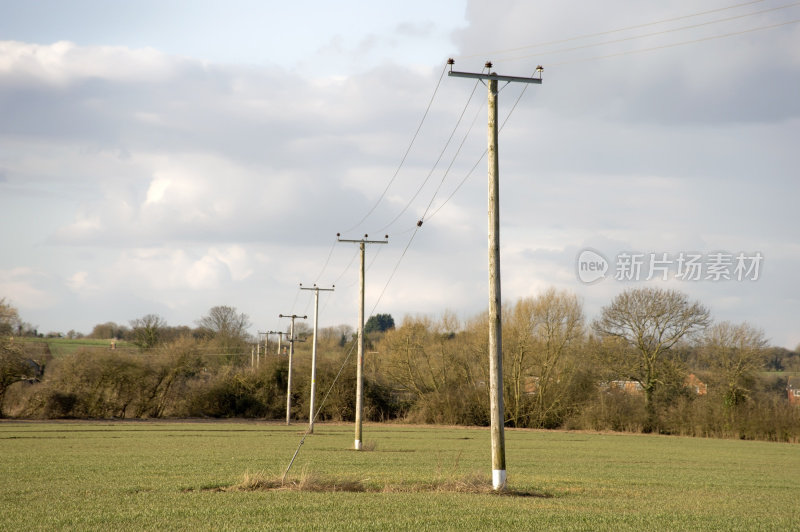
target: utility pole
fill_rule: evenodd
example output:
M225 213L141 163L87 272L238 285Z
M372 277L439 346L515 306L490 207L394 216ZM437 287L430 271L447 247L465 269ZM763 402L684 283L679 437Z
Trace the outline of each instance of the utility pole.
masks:
M291 323L289 337L289 354L288 365L287 388L286 424L290 425L291 405L292 372L292 364L295 340L294 333L294 324L296 318L306 319L308 316L301 316L293 314L291 315L284 315L280 314L279 318L291 318Z
M358 243L360 248L360 272L359 276L360 284L358 328L357 375L356 405L355 418L355 435L354 450L362 450L362 423L363 401L363 377L364 355L364 305L365 283L365 244L388 244L388 235L384 235L386 240L367 240L368 236L366 233L363 239L357 240L348 240L340 238L340 233L337 233L337 238L339 242L343 242Z
M282 336L288 334L282 331L269 331L265 334L269 335L270 334L274 334L279 336L278 344L276 353L279 355L281 354L282 342L281 343L282 337ZM266 353L266 346L265 348L265 355Z
M489 347L491 447L492 461L492 481L494 490L501 490L505 488L507 479L505 453L502 356L502 334L499 226L499 169L497 112L498 104L498 81L542 84L542 66L537 67L538 78L529 78L510 76L501 76L491 71L492 65L490 61L485 64L487 73L469 73L452 71L453 59L449 59L450 70L449 76L486 80L488 89L488 253L489 273Z
M264 341L264 347L263 351L265 358L268 351L268 338L269 332L258 331L257 334L256 359L256 368L260 368L261 348L261 342L262 336Z
M327 288L321 288L314 284L312 288L303 287L301 282L300 287L301 290L313 290L315 294L314 320L313 327L312 359L311 386L310 394L309 433L313 433L314 428L316 381L316 367L317 345L319 291L334 291L335 287Z

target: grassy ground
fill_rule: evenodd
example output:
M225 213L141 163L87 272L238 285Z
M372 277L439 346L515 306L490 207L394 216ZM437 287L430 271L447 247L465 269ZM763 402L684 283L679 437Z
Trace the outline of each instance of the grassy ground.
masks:
M302 447L290 478L311 474L329 479L356 480L376 490L367 492L231 491L214 490L239 483L246 472L281 475L299 442L303 425L286 426L253 422L223 423L207 422L3 422L0 431L0 530L114 530L389 529L422 530L459 529L560 529L783 530L800 528L800 447L789 444L651 436L510 430L506 432L509 483L512 488L535 496L502 496L476 493L430 492L423 487L436 481L463 478L478 473L489 481L489 434L487 429L365 425L364 438L371 451L352 452L353 432L350 425L320 425Z
M55 338L18 338L17 341L21 341L33 345L47 345L51 354L56 357L73 354L79 350L102 351L110 351L111 339L97 339L85 338L77 339ZM115 341L117 350L129 352L135 349L134 345L126 341L119 340Z

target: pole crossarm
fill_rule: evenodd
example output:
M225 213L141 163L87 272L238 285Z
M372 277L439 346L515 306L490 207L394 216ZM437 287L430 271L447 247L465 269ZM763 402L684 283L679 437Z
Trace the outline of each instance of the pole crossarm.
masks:
M340 233L337 233L337 239L339 242L352 243L375 244L387 244L389 236L385 234L385 240L367 240L368 236L369 235L365 234L363 239L343 239L340 237Z
M335 286L334 284L332 288L325 288L317 287L315 284L312 288L307 287L303 287L301 283L300 288L301 290L320 291L333 291L335 290Z
M474 73L455 71L450 71L447 75L454 77L460 77L487 80L528 83L541 84L543 80L540 78L524 77L499 75L495 73Z

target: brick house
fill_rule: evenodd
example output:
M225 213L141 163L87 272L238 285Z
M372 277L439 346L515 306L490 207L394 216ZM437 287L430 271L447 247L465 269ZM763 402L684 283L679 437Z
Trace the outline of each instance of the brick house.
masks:
M787 381L787 392L789 404L794 405L800 406L800 377L789 377Z
M691 390L697 395L707 395L707 385L701 381L693 373L687 376L686 382L686 386Z

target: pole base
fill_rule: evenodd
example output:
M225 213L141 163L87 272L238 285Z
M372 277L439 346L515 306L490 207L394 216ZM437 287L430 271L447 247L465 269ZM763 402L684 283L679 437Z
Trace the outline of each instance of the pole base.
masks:
M492 479L493 489L496 491L504 489L506 486L506 470L492 470Z
M361 440L355 440L354 447L355 450L362 450L362 444Z

